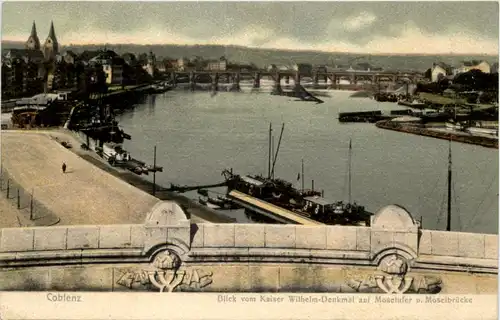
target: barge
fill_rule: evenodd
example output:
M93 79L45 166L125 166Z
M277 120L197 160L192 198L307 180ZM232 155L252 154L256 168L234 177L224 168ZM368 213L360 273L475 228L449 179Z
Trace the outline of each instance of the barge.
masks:
M130 153L123 149L122 145L118 143L108 142L109 143L104 143L102 147L96 147L97 154L104 158L111 165L117 167L121 167L129 170L139 175L143 174L147 175L151 172L162 172L164 168L157 166L147 165L146 163L133 158L130 155Z
M281 221L284 215L286 219L293 221L301 221L305 219L311 220L321 224L340 225L369 225L372 213L367 212L364 207L354 203L339 201L334 201L324 198L321 192L313 190L300 190L293 188L291 184L283 180L277 179L265 179L261 177L253 176L242 176L234 175L227 176L228 191L227 189L227 196L234 201L236 200L239 205L244 206L254 211L265 211ZM226 176L229 171L225 171Z
M272 126L269 130L269 168L267 178L260 175L241 175L233 174L232 170L225 170L221 173L226 178L227 190L227 197L245 208L268 215L273 216L279 220L287 219L293 222L302 221L313 221L320 224L359 225L369 225L372 213L366 211L364 207L351 202L351 167L352 145L349 141L349 200L346 204L342 201L332 201L323 197L323 193L313 189L307 190L302 185L302 190L295 189L290 182L274 177L274 170L284 127L283 126L275 155L272 149ZM304 183L303 164L301 177L303 185Z

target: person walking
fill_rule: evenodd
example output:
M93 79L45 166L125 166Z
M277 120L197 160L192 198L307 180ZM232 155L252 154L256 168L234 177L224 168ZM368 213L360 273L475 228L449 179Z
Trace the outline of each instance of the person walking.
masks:
M65 173L66 171L67 166L66 165L64 162L62 165L62 172Z

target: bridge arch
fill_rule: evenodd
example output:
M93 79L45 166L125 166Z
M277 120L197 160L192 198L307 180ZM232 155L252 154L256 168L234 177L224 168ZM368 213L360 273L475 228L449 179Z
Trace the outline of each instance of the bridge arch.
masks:
M193 76L193 78L194 82L199 83L212 83L214 79L216 76L215 74L203 73L195 73Z

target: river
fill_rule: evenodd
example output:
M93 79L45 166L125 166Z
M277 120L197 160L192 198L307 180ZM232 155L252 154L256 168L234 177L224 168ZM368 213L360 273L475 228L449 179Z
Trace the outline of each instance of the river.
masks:
M146 102L116 117L120 124L133 138L123 144L133 157L153 163L153 147L157 145L157 164L164 167L164 172L156 175L156 182L167 187L171 183L186 185L210 184L222 181L221 170L232 167L234 172L244 174L267 173L268 133L269 122L273 122L276 146L281 126L285 122L285 128L274 175L301 185L297 178L304 158L306 187L311 187L311 179L315 180L315 188L324 190L326 198L344 200L348 198L348 141L352 138L352 199L374 212L388 204L398 204L404 207L418 220L422 217L424 229L444 230L446 225L447 191L448 141L380 129L371 124L340 124L337 119L339 112L401 109L395 103L379 103L367 98L350 98L352 92L325 90L331 97L319 97L326 102L322 104L298 101L292 98L269 95L270 89L264 82L263 89L256 92L245 86L240 93L222 92L214 96L205 91L191 92L179 89L162 94L147 97ZM452 142L453 167L452 230L498 234L498 150ZM241 222L248 221L243 212L226 212ZM192 198L197 198L196 193L191 193Z

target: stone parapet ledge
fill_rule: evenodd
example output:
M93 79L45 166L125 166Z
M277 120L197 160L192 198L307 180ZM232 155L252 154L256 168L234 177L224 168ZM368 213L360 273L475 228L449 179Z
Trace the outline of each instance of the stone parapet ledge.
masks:
M393 205L383 208L372 219L371 227L279 225L263 224L193 224L186 217L181 207L173 202L162 202L154 207L148 215L143 224L37 227L0 229L0 266L17 266L86 263L110 263L122 261L138 262L152 260L160 251L173 250L185 264L208 263L268 263L272 262L289 263L308 263L330 265L336 264L358 266L379 266L388 256L394 256L403 261L408 268L491 273L498 269L498 236L481 234L422 230L408 212L401 207Z
M258 224L196 224L192 232L191 250L189 254L189 262L213 262L217 261L232 262L299 262L329 264L342 263L348 265L378 265L386 257L390 255L399 256L407 262L409 267L478 272L496 272L498 265L496 258L498 254L498 236L482 234L422 230L418 222L402 207L395 205L390 205L378 211L372 218L370 227L280 225Z
M22 252L18 252L4 253L0 254L0 268L43 266L74 265L91 264L100 263L98 264L135 263L143 263L149 261L149 257L144 255L141 249L89 249L85 250L46 251Z

